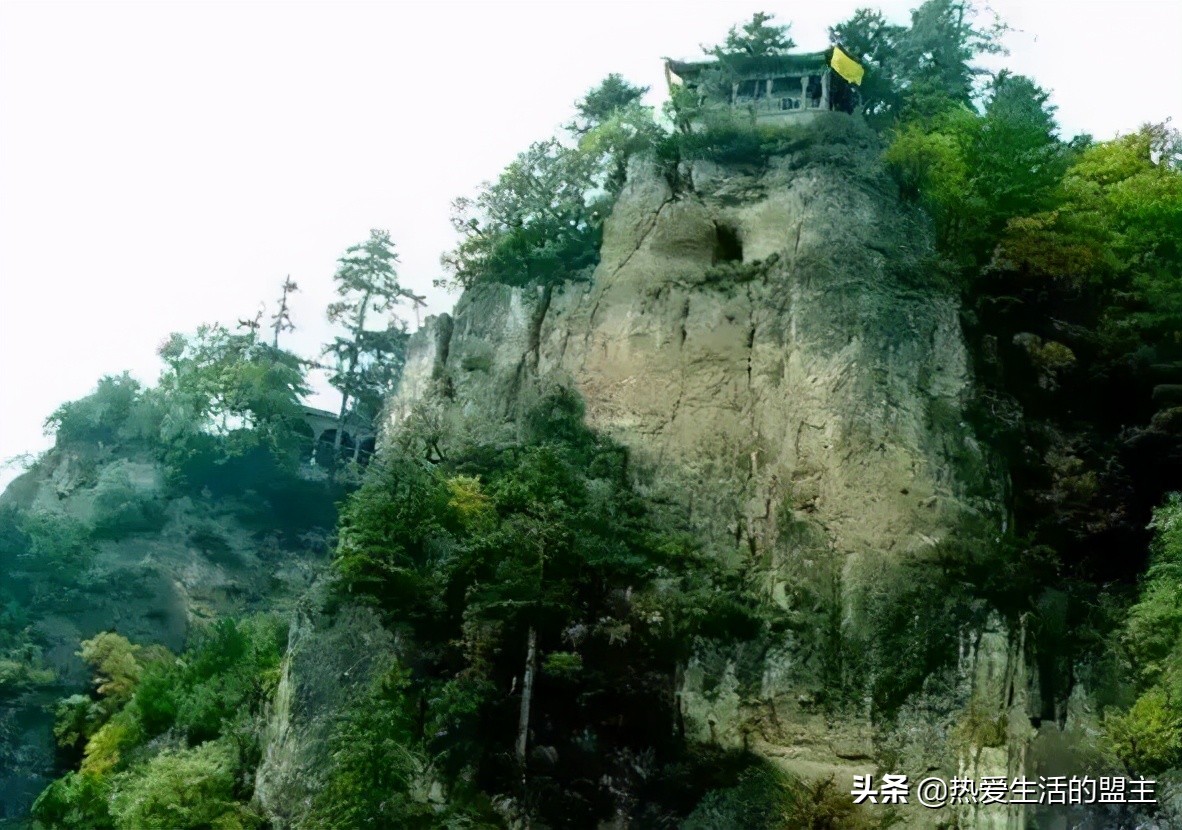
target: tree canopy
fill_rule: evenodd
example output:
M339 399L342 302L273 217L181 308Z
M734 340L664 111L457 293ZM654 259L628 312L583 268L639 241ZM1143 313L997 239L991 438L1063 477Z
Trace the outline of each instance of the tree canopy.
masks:
M391 393L404 365L408 334L405 323L393 315L389 315L383 328L374 326L375 318L393 309L407 297L407 291L399 284L397 272L398 255L387 231L374 229L367 240L349 247L341 258L334 279L339 300L328 306L328 320L345 328L345 334L336 336L322 353L333 360L328 381L341 392L342 398L334 444L339 449L345 433L346 417L350 411L371 422L377 418L386 397Z
M930 118L956 106L971 106L980 90L979 83L988 73L977 62L981 56L1004 51L999 38L1006 28L996 20L980 22L981 14L971 0L927 0L911 12L910 27L890 24L879 11L861 8L849 19L830 28L830 38L859 59L867 71L859 92L862 111L874 125L883 128L896 124L902 119Z
M597 262L601 229L606 205L598 188L598 156L564 145L555 138L534 143L507 167L495 182L485 182L475 198L460 197L453 202L452 224L461 238L458 247L442 256L442 263L457 284L468 288L483 279L513 285L559 282L576 276Z
M745 56L758 57L785 54L797 45L789 35L791 24L776 25L771 23L775 15L760 11L754 13L751 20L740 27L732 26L723 43L710 47L703 47L703 51L723 61L732 56Z

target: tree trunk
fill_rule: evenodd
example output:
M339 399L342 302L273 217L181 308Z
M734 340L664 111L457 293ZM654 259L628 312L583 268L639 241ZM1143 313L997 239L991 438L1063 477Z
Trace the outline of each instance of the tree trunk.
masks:
M333 460L334 464L338 461L341 448L348 402L350 397L346 389L351 388L360 356L360 348L368 306L371 300L372 292L365 292L359 306L357 320L351 332L354 338L349 367L345 377L341 408L338 418L338 425L334 442Z
M337 426L334 438L332 461L334 465L338 462L341 448L348 403L350 398L347 393L342 392L342 402L338 417Z
M519 763L524 767L528 740L529 723L532 692L536 662L536 631L531 625L528 631L528 645L524 672L518 732L516 747L516 756Z

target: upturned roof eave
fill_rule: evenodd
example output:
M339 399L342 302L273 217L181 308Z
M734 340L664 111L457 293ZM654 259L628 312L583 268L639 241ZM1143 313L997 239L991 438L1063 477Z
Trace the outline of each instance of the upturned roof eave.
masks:
M793 71L826 65L828 50L815 52L777 55L757 56L731 55L732 66L740 72L777 71ZM695 61L684 61L665 57L665 62L670 71L682 78L691 78L705 70L717 67L720 61L714 59Z

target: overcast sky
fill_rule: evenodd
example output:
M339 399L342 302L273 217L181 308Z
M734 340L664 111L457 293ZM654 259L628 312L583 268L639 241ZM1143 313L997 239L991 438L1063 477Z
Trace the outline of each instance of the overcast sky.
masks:
M389 229L401 253L403 284L429 297L430 312L446 310L455 299L432 287L440 253L452 244L448 203L497 173L516 153L569 119L571 102L611 71L663 93L662 56L691 57L759 8L793 23L792 35L803 49L825 48L827 27L862 5L876 5L901 23L916 1L726 2L353 3L345 2L6 2L0 2L0 459L46 448L40 425L60 402L85 395L103 374L127 371L150 383L160 371L154 349L171 332L252 315L262 300L272 301L287 274L301 285L292 313L299 329L285 344L309 356L329 337L323 318L337 256L375 227ZM1104 138L1182 113L1182 2L995 0L992 6L1013 28L1003 64L1051 89L1065 135L1086 132Z

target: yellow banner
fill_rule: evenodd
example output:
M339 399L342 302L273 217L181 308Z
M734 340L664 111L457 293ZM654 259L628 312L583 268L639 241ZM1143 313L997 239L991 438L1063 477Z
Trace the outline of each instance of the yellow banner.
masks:
M859 86L864 75L864 68L855 60L848 55L839 46L834 46L830 62L832 69L848 82Z

